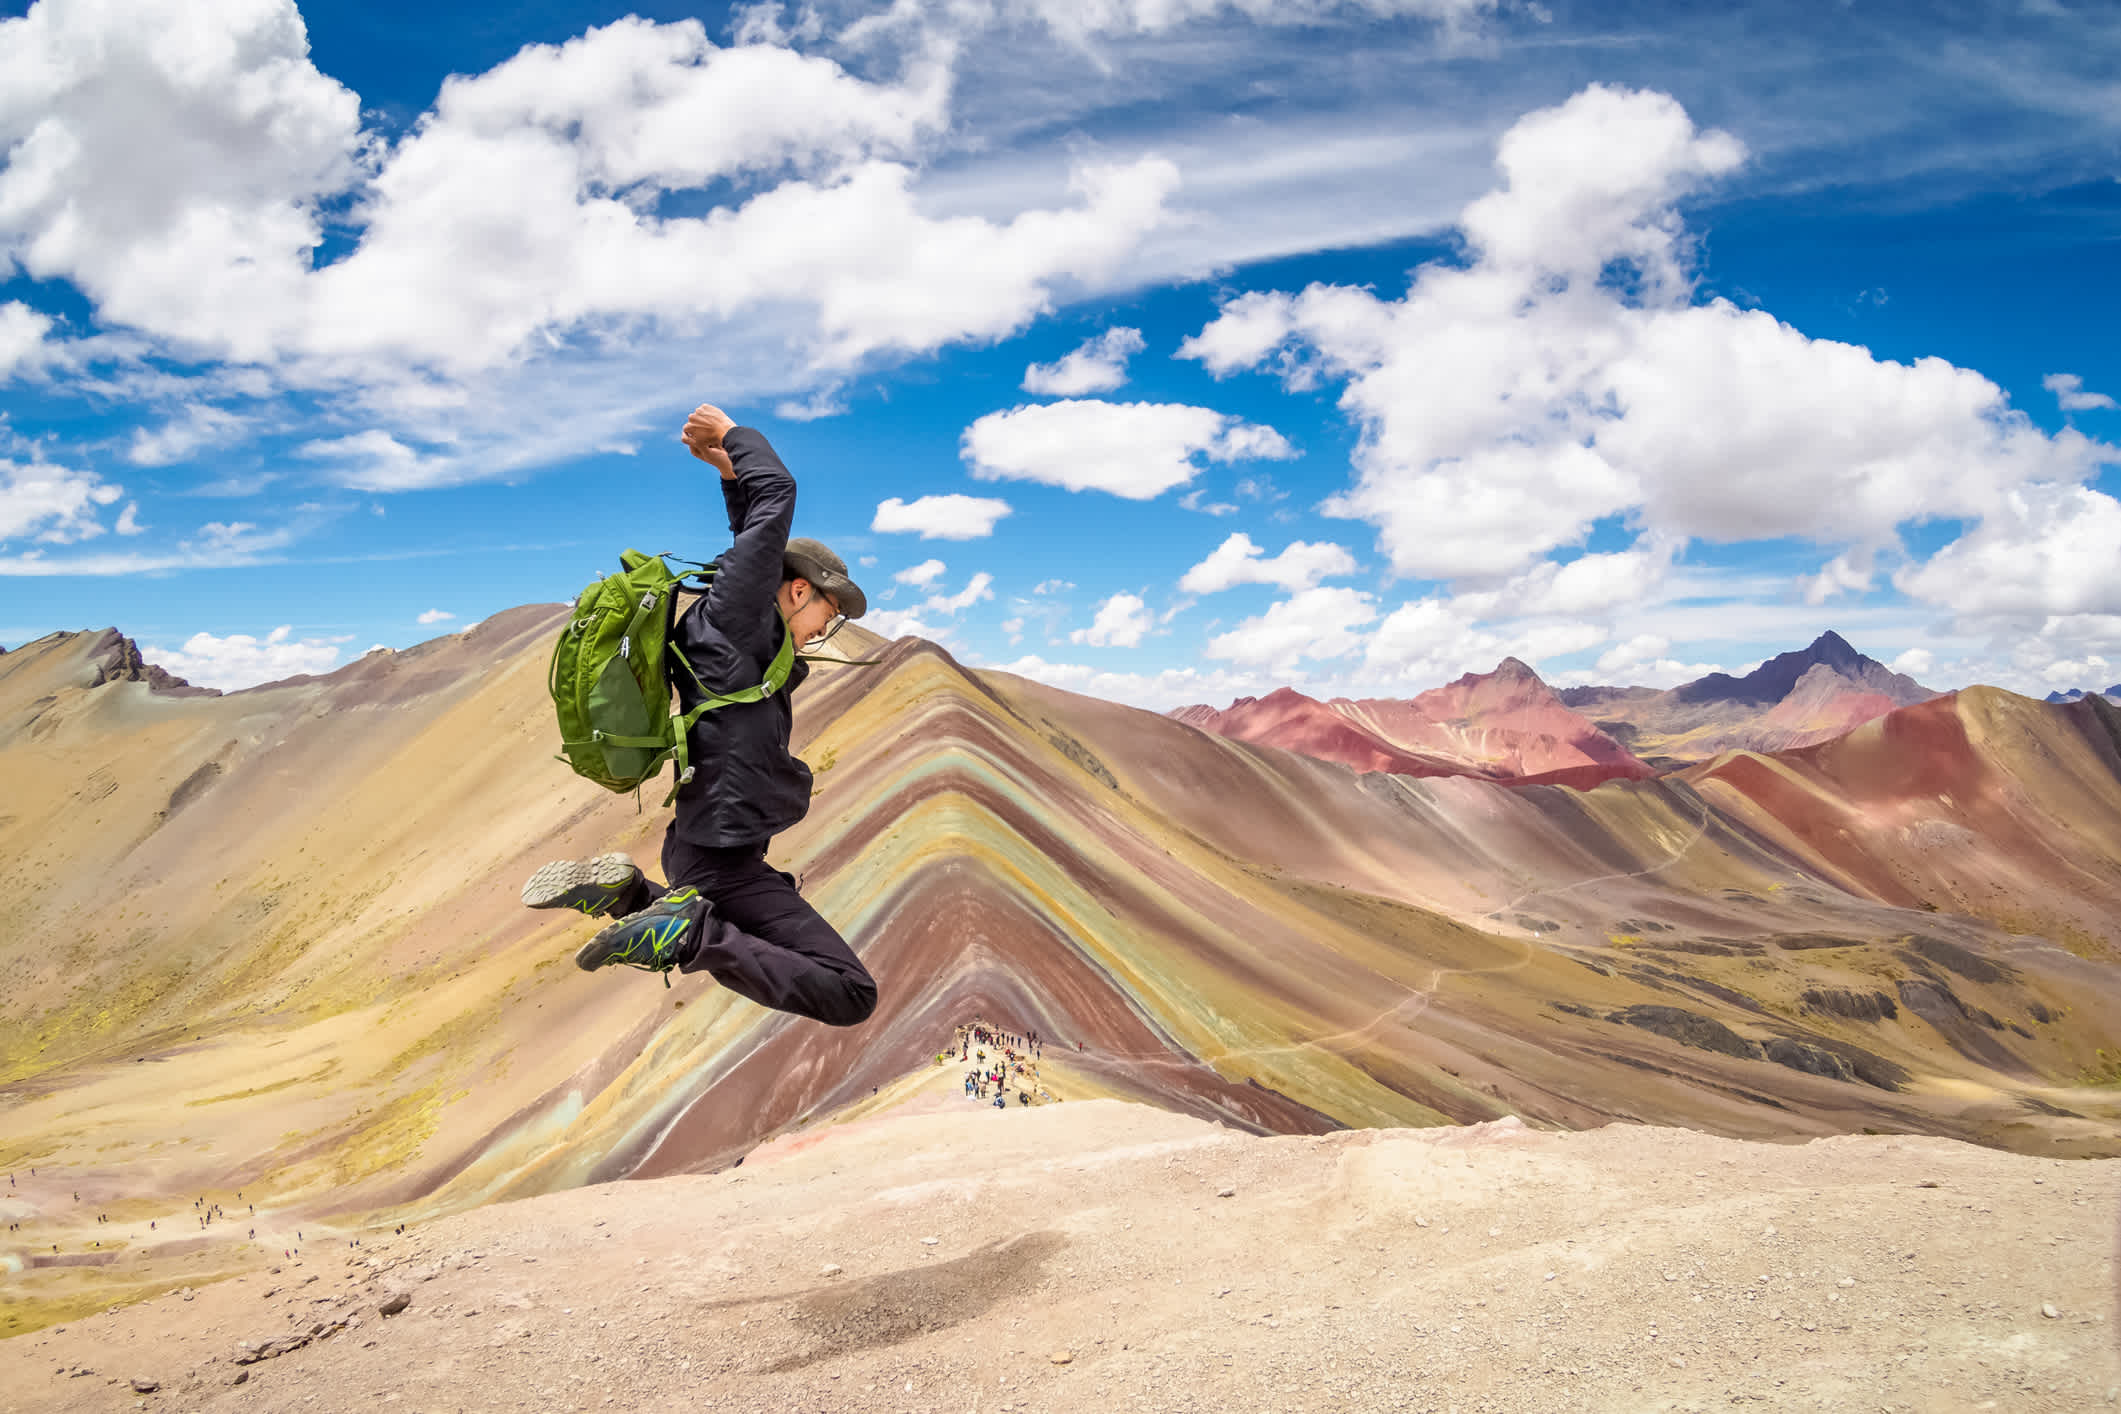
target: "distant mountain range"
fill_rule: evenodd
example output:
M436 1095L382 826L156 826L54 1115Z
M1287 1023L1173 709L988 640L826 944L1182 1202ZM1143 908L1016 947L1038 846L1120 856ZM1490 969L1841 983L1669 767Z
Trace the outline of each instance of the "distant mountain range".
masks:
M117 633L52 634L0 659L0 876L35 881L0 919L0 1075L15 1151L124 1174L132 1190L182 1195L236 1186L278 1213L422 1202L428 1212L613 1178L717 1167L918 1067L965 1016L1036 1019L1064 1094L1129 1096L1258 1132L1521 1117L1567 1128L1627 1119L1783 1138L1869 1128L1966 1137L2051 1154L2121 1151L2121 1102L2076 1082L2121 1042L2121 710L2097 697L2055 706L1980 687L1933 699L1814 748L1742 755L1582 791L1514 783L1538 775L1648 770L1517 662L1400 703L1278 704L1436 776L1360 775L1302 754L1235 743L1159 715L958 664L933 643L846 632L874 669L821 666L801 693L795 746L816 771L815 807L773 850L873 968L884 1000L864 1027L831 1029L764 1012L703 980L583 976L568 961L587 924L518 906L518 884L543 860L628 848L650 862L663 820L554 763L544 671L565 609L538 604L401 652L226 696L184 694ZM1820 679L1802 662L1719 685L1764 717Z
M1841 636L1829 630L1804 649L1777 655L1743 677L1715 673L1665 691L1643 688L1582 687L1564 690L1559 697L1654 765L1668 766L1709 759L1728 750L1778 751L1813 745L1835 738L1894 709L1927 701L1940 693L1860 653Z
M2079 701L2088 695L2101 695L2114 702L2121 703L2121 684L2116 684L2105 689L2103 693L2093 694L2082 688L2050 692L2045 700L2051 703L2063 703Z
M1656 773L1621 743L1563 703L1528 665L1509 657L1490 674L1471 674L1409 700L1339 698L1323 703L1287 687L1261 698L1240 698L1225 710L1198 705L1170 711L1171 718L1225 737L1275 746L1370 771L1425 777L1470 775L1495 780L1559 783L1587 788L1609 778L1641 779Z
M1489 674L1471 674L1412 699L1336 699L1323 703L1285 687L1263 698L1240 698L1225 710L1196 704L1167 715L1223 737L1279 747L1365 770L1420 776L1460 775L1520 784L1564 784L1586 789L1605 780L1641 778L1733 750L1775 751L1819 744L1898 708L1929 700L1940 694L1860 653L1837 633L1827 632L1803 650L1782 653L1740 678L1718 672L1671 689L1592 686L1553 691L1528 665L1510 657Z
M627 849L651 866L666 813L580 780L559 763L545 673L567 610L545 603L330 672L219 696L185 692L117 633L50 634L0 658L0 877L21 883L0 915L0 1099L11 1160L79 1178L84 1203L0 1241L0 1266L94 1252L96 1202L186 1216L200 1194L241 1190L267 1241L246 1244L249 1220L148 1240L84 1289L92 1310L263 1260L307 1215L419 1216L615 1179L722 1169L772 1135L808 1145L823 1124L932 1069L960 1021L988 1016L1044 1033L1043 1080L1064 1099L1132 1098L1258 1134L1520 1118L1528 1127L1685 1126L1725 1135L1798 1139L1859 1130L1965 1138L2051 1158L2121 1154L2121 779L2121 710L2098 695L2054 705L1979 686L1903 708L1816 747L1748 753L1578 791L1515 782L1560 772L1641 774L1650 768L1516 662L1402 703L1278 701L1283 719L1438 775L1370 774L957 661L934 643L842 633L867 668L820 665L797 698L794 747L814 768L814 808L771 849L877 976L880 1007L862 1027L831 1028L764 1011L702 977L584 976L569 960L593 924L519 906L519 883L544 861ZM1825 642L1820 660L1624 704L1725 714L1726 737L1846 680L1881 698L1903 688ZM0 1335L25 1307L0 1302Z

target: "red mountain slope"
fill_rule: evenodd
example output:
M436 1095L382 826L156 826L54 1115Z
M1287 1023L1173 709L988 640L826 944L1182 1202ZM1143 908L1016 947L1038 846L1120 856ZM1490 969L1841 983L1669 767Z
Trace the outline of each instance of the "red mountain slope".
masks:
M1384 771L1413 776L1464 775L1461 763L1411 751L1338 710L1341 700L1327 705L1285 686L1263 698L1240 698L1221 711L1205 705L1182 707L1168 714L1174 719L1226 738L1275 746L1324 760L1341 762L1361 771Z
M1383 771L1419 777L1470 776L1511 782L1532 781L1587 788L1609 779L1641 779L1656 773L1611 737L1562 702L1529 666L1511 657L1490 674L1471 674L1409 700L1338 698L1324 704L1286 687L1263 698L1240 698L1227 709L1191 705L1169 713L1172 718L1228 738L1273 746L1366 771Z

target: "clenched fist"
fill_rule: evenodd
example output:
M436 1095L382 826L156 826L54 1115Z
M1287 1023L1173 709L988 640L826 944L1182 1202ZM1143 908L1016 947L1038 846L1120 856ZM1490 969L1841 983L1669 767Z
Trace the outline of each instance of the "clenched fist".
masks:
M680 436L695 457L716 467L724 479L734 479L734 469L728 454L721 446L722 437L737 424L717 406L704 403L691 412Z

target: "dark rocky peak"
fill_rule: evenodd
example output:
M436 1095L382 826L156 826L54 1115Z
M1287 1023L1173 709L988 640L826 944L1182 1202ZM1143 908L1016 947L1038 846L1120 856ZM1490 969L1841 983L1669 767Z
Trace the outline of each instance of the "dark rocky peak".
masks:
M1638 686L1624 687L1589 685L1561 689L1556 692L1557 699L1573 709L1598 706L1613 702L1630 701L1660 696L1664 690L1654 687Z
M143 659L136 643L113 628L104 631L90 651L96 660L96 673L88 686L95 687L118 681L145 682L153 692L173 696L220 696L220 690L196 686Z
M1504 658L1489 677L1496 680L1543 681L1534 669L1513 656Z
M1758 706L1771 705L1786 698L1802 678L1815 667L1825 666L1859 686L1885 694L1904 706L1936 694L1859 652L1837 633L1828 630L1806 648L1777 655L1741 678L1718 672L1672 689L1673 699L1688 703L1726 701Z
M1801 653L1815 663L1823 663L1834 668L1856 668L1874 661L1859 652L1835 631L1829 630L1822 634Z

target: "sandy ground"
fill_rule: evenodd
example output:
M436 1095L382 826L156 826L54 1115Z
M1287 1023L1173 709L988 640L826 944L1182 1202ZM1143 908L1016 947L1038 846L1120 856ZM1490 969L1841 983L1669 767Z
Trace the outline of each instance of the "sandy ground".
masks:
M956 1067L903 1087L884 1109L771 1142L723 1173L614 1184L490 1206L350 1246L342 1237L268 1270L107 1312L0 1344L0 1410L792 1410L849 1411L1991 1409L2077 1411L2121 1402L2112 1320L2118 1161L2039 1160L1927 1137L1849 1137L1773 1146L1635 1126L1548 1134L1508 1121L1462 1129L1348 1131L1320 1137L1256 1138L1145 1106L1103 1099L1000 1112L960 1095ZM306 1346L243 1363L256 1346L318 1330Z

